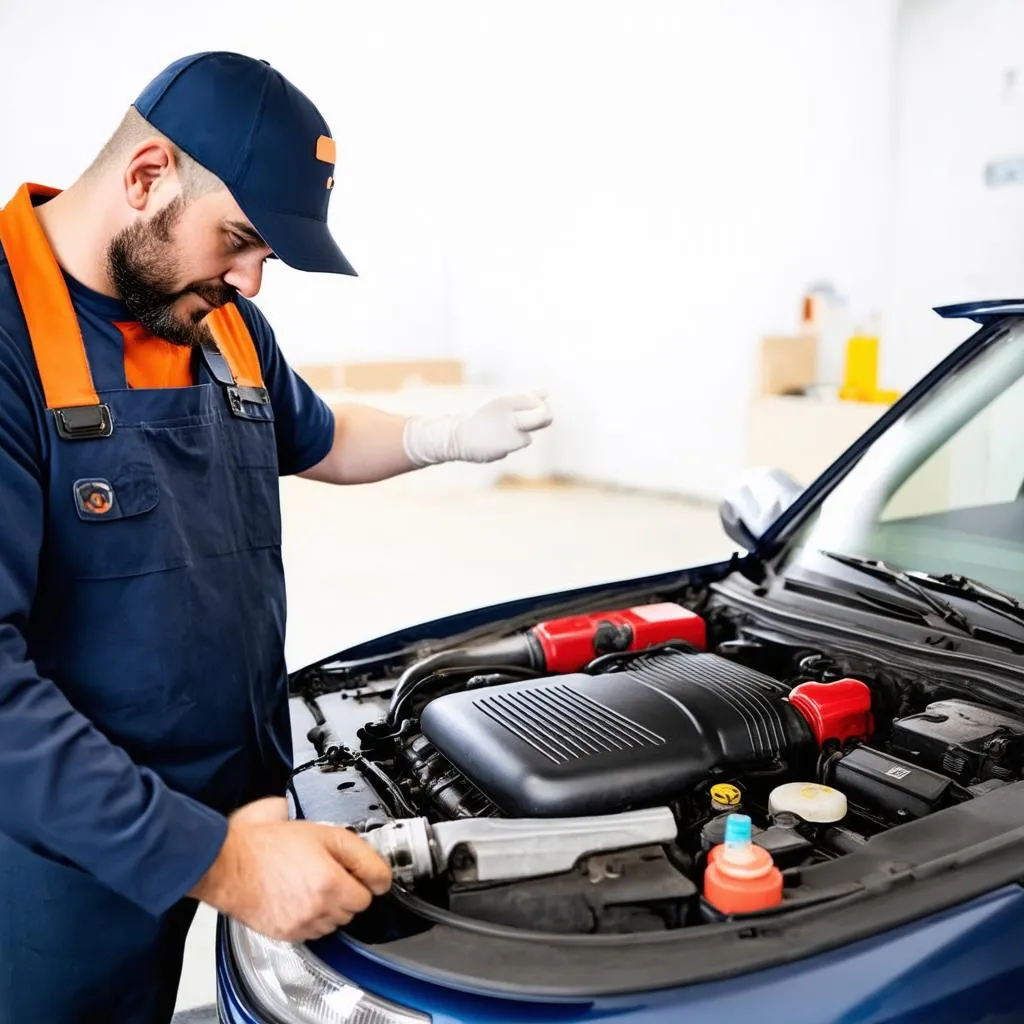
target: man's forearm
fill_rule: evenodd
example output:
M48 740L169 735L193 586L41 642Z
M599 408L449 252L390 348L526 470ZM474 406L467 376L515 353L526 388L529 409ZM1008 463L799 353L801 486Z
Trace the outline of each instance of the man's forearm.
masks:
M358 404L345 404L334 408L335 434L332 449L322 461L301 475L309 479L338 484L356 484L380 481L429 465L457 461L483 463L496 461L530 444L532 433L550 425L551 415L544 398L532 395L512 395L494 399L471 413L406 417Z
M308 479L337 484L356 484L376 482L405 473L417 468L404 450L403 436L406 420L404 416L363 405L346 403L333 408L335 419L335 439L331 450L322 461L301 475Z

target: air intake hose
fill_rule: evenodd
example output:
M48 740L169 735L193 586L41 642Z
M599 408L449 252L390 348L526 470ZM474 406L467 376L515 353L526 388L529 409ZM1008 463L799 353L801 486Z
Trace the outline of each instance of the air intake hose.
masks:
M702 651L706 645L705 623L701 617L675 603L658 603L610 611L577 615L541 622L527 631L484 644L438 652L410 666L396 683L388 710L382 722L368 728L373 733L382 734L392 730L400 723L412 697L431 677L448 672L517 669L528 675L579 672L596 656L645 648L671 641L683 641Z

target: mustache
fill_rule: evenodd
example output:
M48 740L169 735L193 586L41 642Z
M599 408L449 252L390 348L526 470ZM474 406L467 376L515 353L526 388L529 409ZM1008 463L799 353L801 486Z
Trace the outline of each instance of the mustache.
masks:
M203 284L193 284L174 295L169 297L169 302L173 303L179 298L192 294L197 295L214 308L218 308L236 300L237 296L237 289L225 285Z

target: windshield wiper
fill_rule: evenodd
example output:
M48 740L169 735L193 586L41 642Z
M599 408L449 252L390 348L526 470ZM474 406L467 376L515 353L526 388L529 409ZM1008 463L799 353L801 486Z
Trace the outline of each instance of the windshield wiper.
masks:
M946 574L939 576L915 571L908 574L926 586L930 586L952 592L972 601L989 610L1019 623L1024 623L1024 607L1018 599L1007 593L965 576L954 574Z
M831 551L821 550L821 554L840 563L892 584L917 598L929 607L944 621L972 637L976 630L966 615L946 600L937 596L903 571L894 569L881 561Z

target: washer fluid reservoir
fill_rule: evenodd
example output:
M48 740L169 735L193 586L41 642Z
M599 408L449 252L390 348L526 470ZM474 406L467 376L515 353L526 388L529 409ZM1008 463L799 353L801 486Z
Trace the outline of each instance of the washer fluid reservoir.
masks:
M749 816L741 814L730 814L726 820L725 841L710 851L704 878L704 897L708 904L723 914L750 913L775 906L782 901L783 879L769 852L752 842L752 823Z

